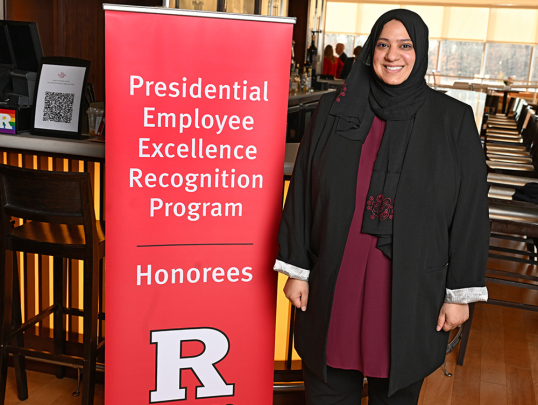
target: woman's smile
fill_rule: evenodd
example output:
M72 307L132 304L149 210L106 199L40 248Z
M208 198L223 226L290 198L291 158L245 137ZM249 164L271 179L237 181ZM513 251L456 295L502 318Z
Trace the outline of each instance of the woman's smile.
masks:
M404 67L402 66L392 66L384 65L386 69L390 72L398 72Z

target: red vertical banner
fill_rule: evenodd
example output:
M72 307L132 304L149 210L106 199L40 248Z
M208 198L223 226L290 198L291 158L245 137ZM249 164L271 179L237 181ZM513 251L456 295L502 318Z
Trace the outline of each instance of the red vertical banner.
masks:
M165 403L256 405L272 403L272 394L276 276L271 270L276 250L276 234L281 207L290 49L294 19L106 5L106 189L107 247L106 292L106 403L131 405Z

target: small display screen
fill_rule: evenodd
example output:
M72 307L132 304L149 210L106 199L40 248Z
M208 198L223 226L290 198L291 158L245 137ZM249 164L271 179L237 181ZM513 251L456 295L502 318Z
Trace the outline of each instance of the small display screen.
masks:
M32 72L37 72L40 60L43 56L43 53L36 23L19 23L17 24L8 24L9 34L13 49L17 69L20 70Z
M8 65L10 66L14 64L11 54L10 49L8 38L8 34L7 27L0 23L0 65Z
M36 22L7 21L0 21L0 64L9 65L13 65L16 69L31 72L37 72L39 66L40 60L43 56L43 52Z

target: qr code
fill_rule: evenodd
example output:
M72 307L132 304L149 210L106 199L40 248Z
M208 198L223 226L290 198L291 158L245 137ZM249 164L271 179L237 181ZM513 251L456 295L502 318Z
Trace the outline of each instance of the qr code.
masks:
M72 122L72 117L74 98L74 93L65 93L45 91L44 110L43 121L49 121L68 124Z

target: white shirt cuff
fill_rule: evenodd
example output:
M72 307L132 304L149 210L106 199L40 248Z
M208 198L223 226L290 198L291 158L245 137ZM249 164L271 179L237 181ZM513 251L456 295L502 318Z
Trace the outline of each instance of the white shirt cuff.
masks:
M444 301L445 303L462 304L466 304L479 301L487 301L488 297L488 292L486 287L472 287L468 288L464 288L451 290L446 288L446 293Z
M310 270L303 269L281 261L277 259L273 268L274 270L286 275L292 278L301 280L308 281L309 277Z

